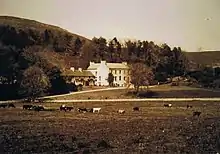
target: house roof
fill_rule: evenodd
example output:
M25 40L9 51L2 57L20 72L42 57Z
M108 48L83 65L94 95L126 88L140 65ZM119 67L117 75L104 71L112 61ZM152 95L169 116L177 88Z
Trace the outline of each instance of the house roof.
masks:
M129 68L128 65L127 65L123 63L106 63L107 67L111 69L118 69L116 68L121 69L128 69ZM87 68L88 70L97 69L100 65L101 63L94 63L90 64L91 65Z
M84 70L81 71L77 70L74 71L70 70L65 70L62 74L62 76L67 76L82 77L94 77L94 76L90 71Z

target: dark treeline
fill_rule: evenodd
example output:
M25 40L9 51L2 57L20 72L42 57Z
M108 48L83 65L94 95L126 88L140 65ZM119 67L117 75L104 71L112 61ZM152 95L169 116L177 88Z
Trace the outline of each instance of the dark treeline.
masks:
M39 30L36 28L29 28L27 27L23 28L7 25L0 25L0 87L0 99L11 99L29 96L42 96L48 94L54 94L65 93L68 91L68 87L60 74L66 68L60 68L49 60L52 57L40 56L39 52L55 52L69 57L70 61L66 61L67 64L78 60L77 67L81 67L86 68L91 60L97 62L101 60L105 60L108 62L119 62L126 61L130 64L137 62L143 63L152 68L155 75L155 80L160 81L164 81L169 77L184 75L188 64L187 60L180 47L171 48L166 44L160 45L160 46L151 41L125 41L125 43L121 43L115 38L109 41L102 37L98 38L94 38L90 41L86 39L68 32L59 30L46 28L43 30ZM33 85L39 81L32 82L32 80L26 78L35 76L44 81L45 81L44 89L34 90L32 89L38 89ZM39 72L39 76L34 75Z

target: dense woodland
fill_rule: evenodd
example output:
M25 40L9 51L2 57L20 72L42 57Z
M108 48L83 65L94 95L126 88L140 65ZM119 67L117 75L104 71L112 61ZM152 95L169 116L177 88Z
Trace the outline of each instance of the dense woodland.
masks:
M180 47L176 47L172 48L166 44L158 45L151 41L134 41L128 40L123 43L118 41L116 37L111 40L108 40L102 37L89 40L80 36L72 34L66 31L56 27L42 24L34 21L11 17L0 17L0 85L0 99L12 99L30 96L41 96L49 94L57 94L69 92L69 87L62 78L61 73L71 66L86 68L91 60L97 62L101 60L105 60L108 62L119 62L126 61L130 64L140 62L151 68L154 74L154 80L164 82L169 77L186 75L189 65L188 61ZM43 82L44 83L43 90L36 88L34 84ZM56 62L54 60L56 54Z

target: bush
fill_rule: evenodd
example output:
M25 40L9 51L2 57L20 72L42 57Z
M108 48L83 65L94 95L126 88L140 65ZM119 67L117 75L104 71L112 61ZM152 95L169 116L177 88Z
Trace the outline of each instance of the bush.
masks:
M68 86L68 90L69 92L73 92L77 91L78 88L77 87L74 83L68 83L67 86Z

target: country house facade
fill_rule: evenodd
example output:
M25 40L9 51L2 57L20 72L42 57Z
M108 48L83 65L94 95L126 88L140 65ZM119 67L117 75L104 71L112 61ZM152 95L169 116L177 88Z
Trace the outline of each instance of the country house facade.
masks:
M80 84L84 86L91 86L95 84L95 77L91 72L86 70L82 70L82 68L78 68L78 70L77 70L73 67L72 66L69 70L65 70L62 74L62 75L66 81L70 83L74 83L76 85L80 85Z
M90 64L88 68L87 67L87 71L89 71L96 77L95 84L95 85L100 86L105 86L109 85L108 80L108 74L111 73L112 73L114 77L114 81L113 84L117 86L127 86L130 82L129 71L129 67L127 63L128 62L116 63L108 63L105 61L101 61L100 63L90 62Z

